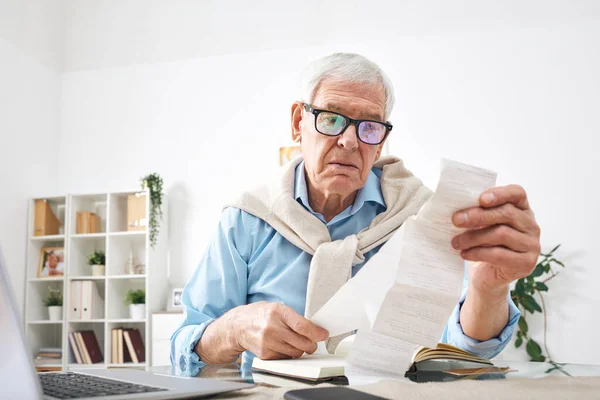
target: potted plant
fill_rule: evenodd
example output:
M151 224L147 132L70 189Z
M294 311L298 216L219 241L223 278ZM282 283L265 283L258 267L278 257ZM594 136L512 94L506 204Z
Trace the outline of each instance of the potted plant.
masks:
M105 253L102 251L94 251L94 253L88 256L88 262L90 266L91 264L92 270L92 276L103 276L105 273Z
M49 320L54 321L58 321L62 319L62 310L63 300L62 291L59 289L55 289L49 288L50 295L44 300L44 305L48 308Z
M145 319L145 292L142 288L138 290L130 290L128 291L125 299L125 303L129 305L130 314L130 318L134 320L141 320Z

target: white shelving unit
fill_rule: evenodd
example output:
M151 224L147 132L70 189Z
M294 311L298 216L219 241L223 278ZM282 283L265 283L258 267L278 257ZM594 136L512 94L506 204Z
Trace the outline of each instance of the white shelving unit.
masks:
M149 217L149 195L146 191L133 190L120 192L69 195L56 197L37 197L30 200L29 209L29 237L27 249L26 276L25 330L29 346L33 355L42 347L60 347L63 351L62 361L51 366L64 369L128 367L145 368L151 364L151 313L164 309L167 299L167 266L165 233L167 224L166 213L161 222L160 234L156 246L151 249L148 231L127 231L127 195L139 193L146 195L147 220ZM73 320L69 318L69 311L71 282L77 280L92 280L104 302L103 316L90 320ZM138 328L144 340L146 363L111 364L111 332L112 328ZM68 336L71 331L93 330L103 351L104 362L96 364L77 364L70 348ZM34 206L36 199L46 199L61 223L60 235L42 236L33 236ZM41 250L45 247L64 247L64 276L39 278L38 273ZM146 314L143 320L131 320L128 308L124 301L126 293L131 289L144 289L146 293ZM47 310L42 303L50 288L63 290L63 316L61 321L49 321ZM76 216L78 211L93 212L101 217L101 232L90 234L76 234ZM104 251L106 256L106 270L104 276L93 276L87 261L90 254L98 250ZM146 264L145 274L129 274L125 267L131 250L137 263ZM167 210L166 199L163 199L163 210Z

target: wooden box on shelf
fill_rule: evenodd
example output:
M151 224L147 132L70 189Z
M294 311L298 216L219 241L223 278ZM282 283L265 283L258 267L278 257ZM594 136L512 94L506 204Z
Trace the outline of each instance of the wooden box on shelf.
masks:
M146 195L142 193L132 195L128 195L127 200L127 231L142 231L146 230L147 221L146 212Z
M47 200L42 199L38 200L35 200L34 219L34 236L38 236L55 235L59 233L60 222L53 212Z
M101 231L101 221L99 216L91 212L77 212L77 224L76 228L77 234L81 234L98 233Z

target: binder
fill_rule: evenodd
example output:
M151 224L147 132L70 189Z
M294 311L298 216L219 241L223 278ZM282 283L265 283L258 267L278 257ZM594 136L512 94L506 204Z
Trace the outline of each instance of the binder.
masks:
M47 201L48 200L35 200L34 213L34 236L55 235L59 233L60 221L56 217Z
M70 320L78 320L82 319L81 308L81 301L82 281L71 281L71 289L70 312Z
M81 296L81 319L86 320L98 319L102 317L104 305L102 300L99 294L98 289L94 282L90 280L81 281L82 285Z

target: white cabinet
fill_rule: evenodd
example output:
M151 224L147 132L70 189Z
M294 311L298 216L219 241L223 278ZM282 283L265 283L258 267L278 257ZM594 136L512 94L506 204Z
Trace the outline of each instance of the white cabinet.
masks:
M184 313L157 312L152 314L152 366L166 366L170 365L170 340L171 336L181 325L184 319Z

